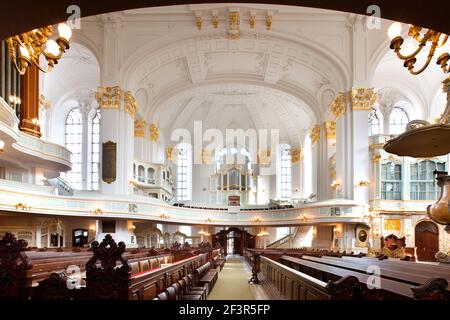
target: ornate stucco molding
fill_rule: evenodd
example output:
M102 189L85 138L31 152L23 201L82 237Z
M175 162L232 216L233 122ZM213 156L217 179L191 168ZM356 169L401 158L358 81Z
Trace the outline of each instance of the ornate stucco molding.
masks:
M176 160L176 149L172 147L167 147L165 150L166 160L169 161L175 162Z
M263 165L269 165L271 162L271 151L269 150L258 150L257 154L258 158L258 164Z
M149 128L150 136L150 140L153 142L157 142L159 138L160 134L159 130L156 124L155 123L151 123Z
M131 91L126 91L124 94L124 110L133 118L134 118L136 113L139 108L138 102L134 96Z
M123 93L119 86L111 87L103 87L99 86L95 94L95 97L98 103L100 109L120 109L121 101L121 100Z
M346 95L343 93L339 93L339 94L331 104L330 107L331 111L335 117L335 120L338 120L341 116L345 114L347 107L346 109L347 98L346 100Z
M291 161L293 164L297 164L301 162L302 158L302 148L292 148L290 154L291 152Z
M135 123L134 132L134 136L137 137L144 137L145 135L145 131L146 121L144 120L135 120L134 125Z
M370 111L375 103L376 103L377 97L373 88L352 88L351 93L351 100L352 108L353 110L357 110Z
M320 134L321 128L320 130L320 125L315 125L312 129L310 133L310 135L312 146L320 141Z
M203 150L205 149L201 150L201 154L200 155L202 164L208 164L210 163L213 156L214 151L212 150Z
M325 134L327 139L335 139L336 137L336 121L328 121L324 123L325 129Z

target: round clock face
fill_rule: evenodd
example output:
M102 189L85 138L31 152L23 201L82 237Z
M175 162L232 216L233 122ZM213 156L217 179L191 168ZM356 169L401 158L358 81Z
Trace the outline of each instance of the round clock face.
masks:
M367 232L364 230L360 230L358 234L358 240L361 242L366 242L367 238Z

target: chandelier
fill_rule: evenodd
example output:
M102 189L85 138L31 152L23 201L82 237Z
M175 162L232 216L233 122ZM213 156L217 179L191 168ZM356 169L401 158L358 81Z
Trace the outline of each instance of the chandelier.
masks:
M406 132L387 142L384 147L385 151L389 153L404 156L419 158L442 156L450 153L450 77L443 81L443 91L447 97L447 104L444 112L436 123L432 124L424 120L415 120L410 122L406 128ZM412 25L409 28L408 34L410 41L416 44L412 53L408 54L402 53L403 45L405 41L401 35L402 27L400 23L396 22L391 25L387 33L391 39L390 47L396 54L398 58L404 61L404 66L411 74L416 75L421 74L428 67L435 56L437 55L436 64L440 66L445 74L450 73L450 55L445 46L448 42L449 36L439 32ZM425 60L422 65L417 67L419 54L426 53L424 50L429 44L429 51Z
M431 124L424 120L416 120L411 122L407 125L406 132L387 142L384 147L385 151L402 156L408 156L416 158L442 156L450 153L450 76L443 83L443 90L447 97L447 104L444 112L436 124ZM436 64L439 65L445 74L450 73L450 68L449 64L450 56L448 50L444 47L449 40L449 36L433 30L425 30L421 27L410 25L408 35L417 44L417 48L410 54L402 54L401 52L404 41L401 35L402 29L402 25L396 21L388 30L388 34L391 39L390 48L395 51L397 57L404 61L404 66L411 74L416 75L420 74L428 67L435 56L437 56ZM427 211L429 218L439 224L447 226L446 230L450 233L450 209L449 205L450 193L450 177L447 172L441 172L435 171L437 183L441 190L441 196L436 204L428 206ZM428 55L422 66L416 67L418 55L430 44Z
M37 29L8 38L7 42L9 49L9 53L14 64L19 74L24 75L28 67L34 65L43 72L50 72L58 61L69 47L69 42L72 35L72 29L66 24L61 22L58 26L59 37L54 40L49 38L53 35L53 27L49 26ZM47 66L41 66L40 61L42 57L46 58Z

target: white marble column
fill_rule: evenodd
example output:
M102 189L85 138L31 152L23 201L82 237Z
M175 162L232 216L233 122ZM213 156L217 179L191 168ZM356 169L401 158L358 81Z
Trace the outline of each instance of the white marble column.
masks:
M338 195L343 198L356 200L362 203L369 203L369 187L360 184L370 179L370 167L368 129L368 116L371 108L375 101L373 89L356 89L352 88L349 93L345 95L345 99L341 101L341 107L345 107L337 120L336 165L337 180L341 185Z
M136 101L131 92L125 92L119 87L99 87L96 97L102 112L101 131L101 139L102 143L112 142L116 144L116 175L114 181L106 181L103 176L103 171L101 177L101 192L105 194L132 194L132 187L130 183L133 177L134 147L134 117L138 106ZM104 159L102 150L102 161L113 161L113 159Z

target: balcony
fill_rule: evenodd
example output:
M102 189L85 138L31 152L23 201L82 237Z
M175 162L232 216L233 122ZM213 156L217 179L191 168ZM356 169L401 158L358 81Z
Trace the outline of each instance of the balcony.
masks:
M23 133L19 129L19 121L13 109L0 97L0 139L5 142L4 152L1 158L13 164L27 163L27 166L30 167L46 169L50 177L57 177L59 173L71 170L72 165L70 160L71 152L62 146L53 143L47 142L33 136Z

